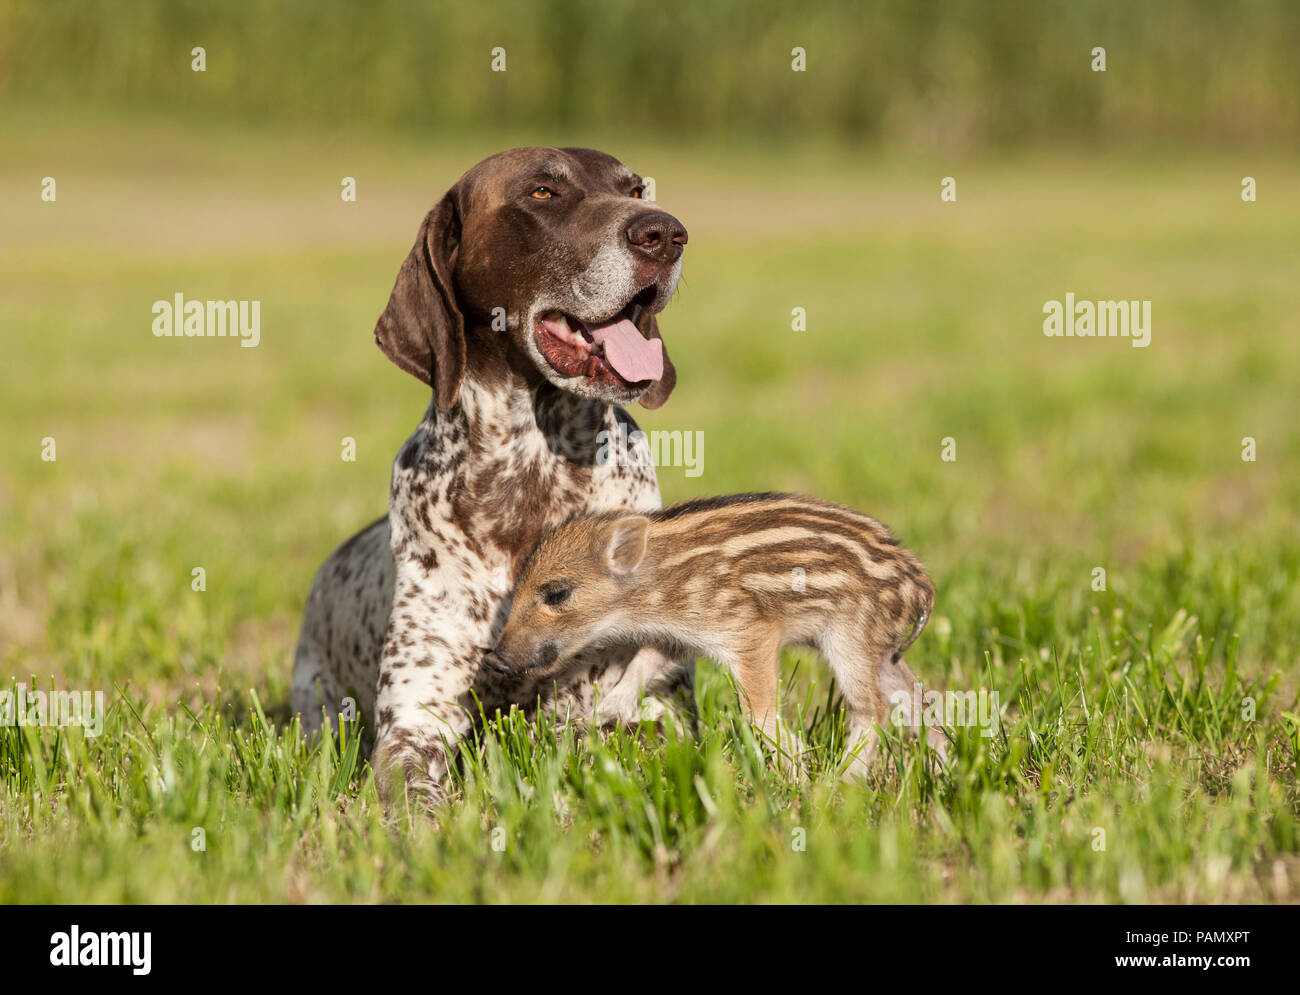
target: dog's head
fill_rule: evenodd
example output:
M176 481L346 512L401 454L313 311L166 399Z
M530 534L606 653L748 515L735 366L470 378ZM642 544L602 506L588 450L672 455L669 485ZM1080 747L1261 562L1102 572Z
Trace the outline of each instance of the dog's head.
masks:
M607 153L577 148L519 148L490 157L469 170L426 216L413 249L403 264L387 306L375 329L376 342L394 363L433 387L438 408L452 408L467 368L467 328L504 337L549 383L574 394L621 405L639 399L647 408L659 407L672 391L677 375L663 348L655 316L676 291L687 232L676 218L642 199L642 179Z

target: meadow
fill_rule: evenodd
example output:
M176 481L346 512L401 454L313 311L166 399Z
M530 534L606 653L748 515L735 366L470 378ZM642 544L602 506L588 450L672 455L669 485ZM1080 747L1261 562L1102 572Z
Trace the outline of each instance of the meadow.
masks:
M433 140L353 129L180 122L163 116L49 113L5 107L0 172L0 418L0 684L102 690L109 708L103 735L0 725L0 902L1273 902L1300 898L1300 710L1295 651L1300 638L1300 441L1295 232L1300 229L1300 167L1293 156L1164 146L973 152L956 158L868 154L835 144L667 144L628 133L517 130ZM1008 713L997 735L954 729L954 768L936 777L914 745L894 738L872 782L841 785L831 770L841 733L833 684L820 660L791 653L785 663L788 705L817 751L812 776L797 781L766 763L725 672L701 660L699 737L593 733L512 716L467 750L448 806L434 819L380 809L355 729L309 745L287 709L297 623L314 569L341 540L385 510L390 461L427 404L427 390L383 360L371 332L424 211L474 161L505 146L537 141L602 146L656 180L658 199L691 229L683 285L660 321L680 382L663 410L632 412L644 428L703 433L703 474L660 469L665 500L744 490L793 490L847 503L883 519L925 560L938 588L935 619L907 658L920 677L941 688L996 690ZM261 343L154 338L151 305L182 291L187 298L261 300ZM1065 296L1152 301L1152 342L1045 337L1042 306ZM357 177L357 203L340 200L343 176ZM957 201L940 202L942 177L956 178ZM1245 175L1257 178L1258 202L1240 198ZM57 201L40 200L44 176L57 178Z

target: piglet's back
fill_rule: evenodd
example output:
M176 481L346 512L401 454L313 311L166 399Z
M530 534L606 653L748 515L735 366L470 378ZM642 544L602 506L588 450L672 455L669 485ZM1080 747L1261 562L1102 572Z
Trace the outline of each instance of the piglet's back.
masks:
M788 606L792 592L801 595L811 608L860 598L874 606L896 612L902 625L928 613L934 590L918 559L903 547L882 523L858 511L816 499L789 494L753 493L687 501L651 515L660 589L666 591L700 592L702 584L712 584L717 599L726 601L728 593L772 601Z

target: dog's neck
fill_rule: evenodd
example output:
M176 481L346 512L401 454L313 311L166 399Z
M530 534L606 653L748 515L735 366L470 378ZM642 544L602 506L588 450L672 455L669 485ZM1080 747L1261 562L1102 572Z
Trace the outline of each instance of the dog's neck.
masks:
M485 497L514 489L513 478L530 475L579 477L591 470L602 442L600 433L608 429L613 419L609 404L571 394L550 384L527 359L512 349L472 347L456 402L450 410L439 410L433 398L416 432L398 459L408 469L435 458L444 466L454 463L468 489Z
M590 434L590 449L593 454L598 443L594 436L605 419L610 406L604 402L579 397L555 387L537 369L533 362L499 334L483 334L476 331L469 335L466 372L456 406L464 415L467 426L476 437L487 438L500 430L506 430L512 443L540 434L554 451L557 444L572 458L584 463L590 462L573 449L582 447L584 434Z
M582 465L590 465L600 442L596 437L606 421L611 406L603 402L582 398L559 389L545 381L529 384L516 380L511 383L487 385L467 379L462 385L457 405L449 412L439 412L440 417L462 421L471 442L471 452L465 454L476 462L481 459L495 461L510 453L528 452L532 445L540 443L557 457Z
M503 337L472 334L457 404L471 428L476 427L483 433L494 427L509 427L512 438L535 433L552 436L557 432L571 432L574 423L597 423L604 419L608 405L561 390L544 377L533 362L512 346L500 341Z
M514 569L545 530L586 509L589 501L601 434L616 424L609 405L562 392L545 381L530 386L513 377L484 379L466 375L454 407L442 412L432 399L419 427L399 454L393 485L449 502L449 515L474 549L496 548L505 554ZM416 541L434 542L432 535ZM418 535L424 529L412 522Z

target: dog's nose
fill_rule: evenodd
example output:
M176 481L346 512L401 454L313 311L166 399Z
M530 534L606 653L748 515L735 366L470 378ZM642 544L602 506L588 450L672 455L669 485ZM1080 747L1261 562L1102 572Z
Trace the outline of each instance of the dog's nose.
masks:
M646 211L631 219L626 231L628 240L633 250L657 261L670 264L679 258L688 239L688 234L684 226L674 216L662 211Z

